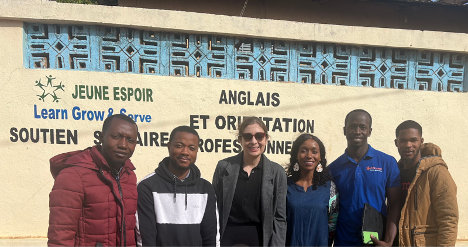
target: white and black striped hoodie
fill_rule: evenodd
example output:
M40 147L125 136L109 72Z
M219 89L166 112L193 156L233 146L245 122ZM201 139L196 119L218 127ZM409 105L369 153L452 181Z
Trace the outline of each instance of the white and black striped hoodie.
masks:
M152 173L139 182L138 187L137 240L137 245L148 246L219 246L219 234L218 215L215 194L213 187L210 182L200 177L200 172L195 164L191 164L189 176L185 179L181 181L168 171L169 157L167 157L159 163L159 167Z

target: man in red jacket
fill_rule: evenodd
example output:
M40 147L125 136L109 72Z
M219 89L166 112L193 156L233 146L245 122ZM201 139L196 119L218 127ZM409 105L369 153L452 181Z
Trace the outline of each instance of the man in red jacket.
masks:
M50 213L48 235L48 246L136 246L134 232L136 221L135 215L137 207L137 194L135 168L129 159L132 155L136 146L138 129L134 121L129 116L119 114L110 116L104 121L101 134L99 139L101 144L82 150L57 155L50 160L51 172L55 182L49 197Z

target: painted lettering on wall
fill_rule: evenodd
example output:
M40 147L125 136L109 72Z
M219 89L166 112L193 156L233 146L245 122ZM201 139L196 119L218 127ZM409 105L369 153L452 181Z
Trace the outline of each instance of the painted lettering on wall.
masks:
M258 117L264 121L268 131L275 132L287 132L314 133L314 120L289 118ZM231 153L240 153L242 150L239 140L225 139L200 139L199 148L200 152ZM219 116L214 117L214 127L218 129L236 130L238 125L242 120L244 116L223 116L219 115ZM267 144L265 152L268 154L290 154L292 146L292 141L276 140L269 140ZM198 129L206 129L210 128L208 120L213 119L210 115L190 115L189 120L191 128Z
M199 138L199 151L203 153L240 153L242 149L240 142L236 139L223 139ZM170 132L138 132L137 140L137 144L141 147L167 147L169 142L169 138ZM292 141L287 141L269 140L267 144L265 152L268 154L290 154L292 146ZM94 131L94 143L99 144L100 131Z
M228 139L200 139L199 144L199 151L202 152L213 153L211 152L218 153L240 153L242 150L239 140L235 139L236 140ZM268 154L290 154L292 146L292 141L287 141L269 140L266 147L265 152Z
M111 116L114 112L113 108L109 108L106 110L95 110L83 109L78 106L74 106L71 111L71 119L75 120L98 121L104 121L106 116ZM63 108L49 109L45 108L41 109L38 109L37 105L34 105L34 118L39 119L52 119L50 120L62 119L66 120L70 118L68 118L68 110ZM152 118L150 114L144 114L133 112L127 112L127 109L121 107L119 113L126 115L130 117L136 122L151 122Z
M226 90L222 90L220 94L219 104L230 104L234 105L238 104L240 105L263 106L269 106L278 107L280 104L280 97L279 93L269 93L271 92L263 93L264 92L253 93L249 91L233 91L229 89L227 93Z
M282 118L262 117L258 118L262 119L266 126L268 131L277 132L292 132L294 133L299 132L314 133L314 120L303 119L289 118ZM222 116L220 115L215 117L214 124L217 129L236 130L237 126L242 120L244 116ZM208 127L207 120L211 118L209 115L190 115L190 127L197 129L207 129Z
M11 142L17 142L19 141L24 143L28 142L37 143L62 144L78 144L78 130L60 129L33 128L20 128L12 127L10 130L10 138Z
M151 147L153 146L158 147L167 147L169 139L169 132L138 132L137 135L137 140L136 144L140 146ZM101 131L95 131L94 134L94 138L95 138L94 142L95 144L99 144L99 139Z
M72 98L77 99L100 100L107 100L111 99L117 101L121 101L154 102L152 97L153 93L152 89L146 88L117 87L113 87L110 91L108 86L82 85L75 85L75 90L72 94Z
M69 108L60 107L46 108L34 104L33 111L34 119L48 120L95 121L103 121L109 116L116 114L123 114L129 116L137 123L149 123L153 120L151 115L134 109L126 108L102 108L91 106L85 107L76 105ZM153 102L153 91L149 88L115 87L92 85L75 85L72 94L73 99L82 100L89 100L149 102ZM10 132L10 142L24 142L58 144L78 144L78 131L74 130L39 128L21 128L11 127ZM221 90L218 103L228 105L275 107L280 105L280 94L276 92L255 92L244 90ZM236 130L239 124L245 116L222 115L212 116L207 114L193 115L188 118L189 126L195 129L201 129ZM278 118L264 116L258 117L264 121L268 131L275 132L314 133L314 120L282 117ZM202 136L199 141L199 151L205 153L240 153L242 149L239 139L229 139L214 138ZM144 147L168 147L170 131L150 131L138 132L137 145ZM58 102L58 98L54 92L65 91L61 81L59 85L53 85L54 76L47 76L47 85L40 84L40 79L35 83L43 92L39 97L43 100L50 95L54 102ZM269 154L289 154L292 147L292 141L274 140L269 139L265 152ZM100 130L95 130L94 135L94 143L99 144ZM49 86L53 92L46 93Z

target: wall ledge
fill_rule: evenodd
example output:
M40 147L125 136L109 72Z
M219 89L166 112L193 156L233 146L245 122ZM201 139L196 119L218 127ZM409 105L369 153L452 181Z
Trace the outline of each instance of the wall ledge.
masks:
M52 1L38 0L22 0L20 5L17 0L1 0L0 5L0 19L47 23L70 24L105 25L164 31L212 34L295 41L308 41L366 46L372 46L432 50L462 53L468 53L468 34L460 33L383 28L295 22L288 21L250 18L177 11L111 6L89 5L57 3Z

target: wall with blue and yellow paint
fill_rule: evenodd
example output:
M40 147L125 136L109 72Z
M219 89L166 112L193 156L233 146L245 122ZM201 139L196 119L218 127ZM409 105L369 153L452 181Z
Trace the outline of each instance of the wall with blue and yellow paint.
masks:
M198 130L202 139L197 162L204 178L211 179L217 161L240 151L236 136L236 127L242 116L258 115L268 124L271 138L266 153L271 160L286 165L293 140L302 132L313 133L323 140L327 149L328 160L332 161L344 152L346 141L342 131L346 113L357 108L367 109L373 116L373 132L369 142L373 147L399 158L393 142L395 127L406 119L417 120L423 127L425 140L439 145L457 186L460 211L459 239L468 239L467 214L465 208L468 192L463 174L467 171L465 163L468 157L464 143L468 137L467 105L467 52L468 36L463 33L454 33L336 25L235 17L164 10L65 4L35 0L24 1L22 6L11 0L0 1L0 114L3 118L0 136L2 167L0 178L2 184L0 210L0 245L29 244L27 237L38 237L37 245L45 245L48 222L48 196L53 184L48 159L59 153L85 148L95 144L104 119L110 114L121 113L134 117L139 127L139 141L132 160L136 166L138 179L154 170L160 160L167 155L167 143L170 131L178 125L190 125Z

